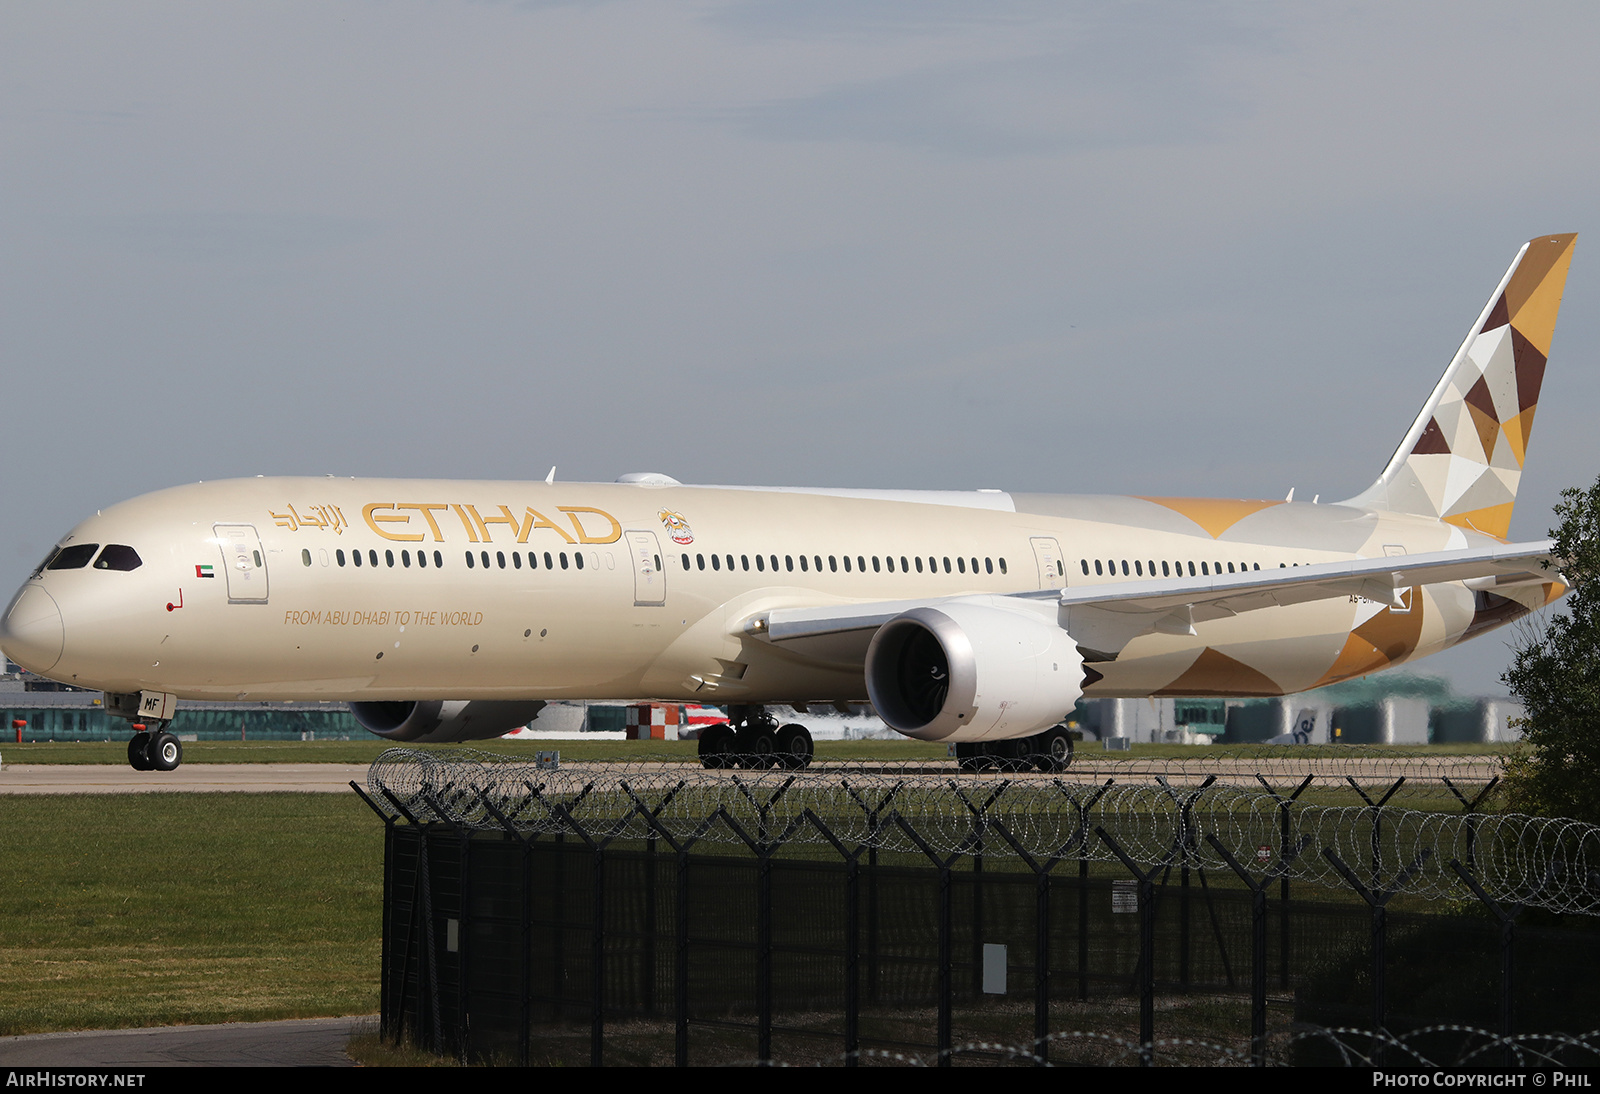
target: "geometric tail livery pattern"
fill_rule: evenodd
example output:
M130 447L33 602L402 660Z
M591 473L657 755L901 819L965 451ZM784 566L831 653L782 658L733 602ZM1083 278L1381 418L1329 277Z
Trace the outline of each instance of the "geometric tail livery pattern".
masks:
M1429 516L1504 539L1507 534L1576 234L1535 237L1520 252L1380 478L1350 504Z

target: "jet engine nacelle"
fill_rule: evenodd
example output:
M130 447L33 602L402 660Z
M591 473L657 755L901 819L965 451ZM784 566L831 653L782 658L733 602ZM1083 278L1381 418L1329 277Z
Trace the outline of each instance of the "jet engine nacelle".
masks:
M531 722L546 705L542 700L520 701L485 700L461 701L419 701L351 702L351 713L362 727L377 735L391 740L414 743L447 743L494 738Z
M1083 658L1071 636L1054 621L1021 609L970 602L948 602L937 607L917 607L881 625L868 648L865 664L867 691L880 717L897 732L922 740L963 742L1007 739L1030 735L1067 719L1082 694Z

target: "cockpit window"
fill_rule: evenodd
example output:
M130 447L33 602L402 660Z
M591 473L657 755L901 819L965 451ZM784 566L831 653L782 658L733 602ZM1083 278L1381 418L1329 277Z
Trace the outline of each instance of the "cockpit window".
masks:
M61 548L57 546L52 548L45 558L38 565L33 571L31 577L37 577L44 571L60 552Z
M50 570L65 570L86 567L98 549L99 544L75 544L62 549L47 563L46 568Z
M94 568L106 570L130 571L138 568L143 562L131 546L116 544L111 544L106 546L94 563Z

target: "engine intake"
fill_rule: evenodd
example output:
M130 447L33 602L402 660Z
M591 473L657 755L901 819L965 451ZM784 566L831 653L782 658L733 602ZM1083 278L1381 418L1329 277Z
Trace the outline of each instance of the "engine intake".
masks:
M1016 608L960 601L910 610L880 626L869 647L865 663L867 689L879 715L892 729L917 739L964 742L1024 737L1066 719L1081 696L1084 677L1082 656L1070 635L1053 621Z

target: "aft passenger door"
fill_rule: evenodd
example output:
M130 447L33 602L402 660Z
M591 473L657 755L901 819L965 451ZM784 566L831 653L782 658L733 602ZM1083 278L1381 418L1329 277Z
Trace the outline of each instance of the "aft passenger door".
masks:
M255 527L247 524L215 524L214 528L228 587L229 603L266 603L268 599L268 578L264 554Z
M625 533L628 542L634 578L636 606L664 606L666 596L663 560L655 533L647 530L630 530Z

